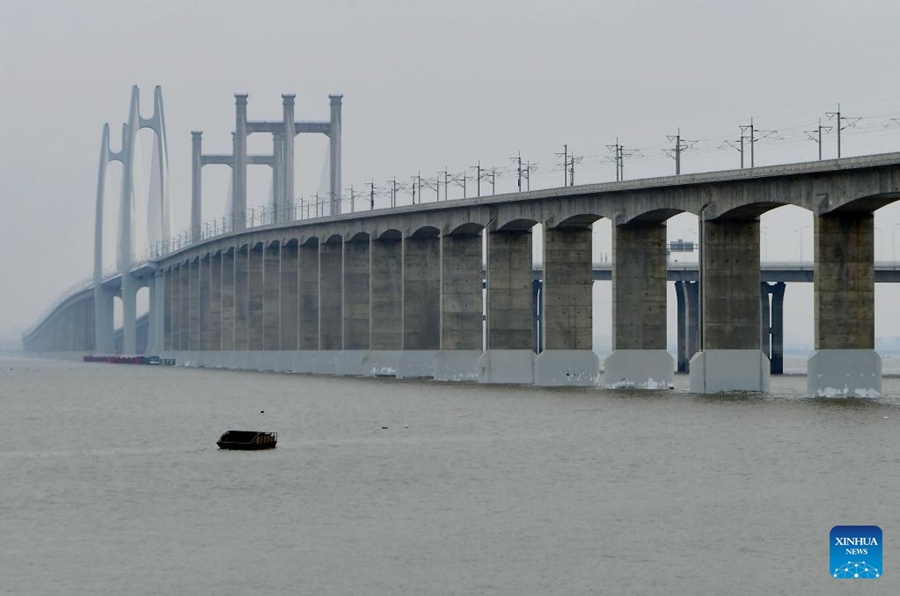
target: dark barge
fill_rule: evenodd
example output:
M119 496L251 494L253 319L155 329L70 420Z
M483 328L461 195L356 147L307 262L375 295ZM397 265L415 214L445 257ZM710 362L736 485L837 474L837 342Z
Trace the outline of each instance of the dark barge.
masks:
M239 430L227 430L220 438L217 443L220 449L243 450L254 450L271 449L276 447L277 439L277 432L271 432L253 431Z

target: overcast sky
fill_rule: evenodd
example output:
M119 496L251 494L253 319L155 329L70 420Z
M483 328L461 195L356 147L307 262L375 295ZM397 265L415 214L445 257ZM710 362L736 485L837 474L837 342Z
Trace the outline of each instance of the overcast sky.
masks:
M755 144L757 165L816 159L818 146L803 135L841 101L843 115L863 118L842 134L844 156L899 150L900 118L899 36L900 4L894 1L789 0L745 2L694 0L528 2L520 0L392 1L291 1L85 0L79 1L1 0L0 8L3 138L0 148L0 272L3 282L0 337L15 336L34 321L65 287L91 275L94 207L101 127L108 121L116 132L127 116L131 84L141 85L145 116L150 114L153 86L163 87L169 142L174 231L188 227L190 191L190 130L204 130L204 152L230 153L234 92L248 92L250 119L280 119L282 93L297 94L297 120L327 120L329 92L344 94L344 186L360 190L372 178L378 186L394 175L405 181L418 172L430 177L446 167L457 173L476 163L506 168L515 153L538 165L532 187L559 185L562 177L555 154L566 144L584 160L576 166L576 184L616 179L606 146L618 140L637 153L625 163L626 178L673 174L674 163L663 151L679 126L684 138L699 142L683 156L683 173L738 167L739 153L725 145L752 116L758 129L779 131ZM764 217L763 251L769 259L810 258L812 246L810 213L784 207ZM296 194L312 194L319 188L325 139L300 137ZM789 286L788 343L811 340L812 288ZM900 211L890 206L876 214L876 258L891 259L895 254ZM222 215L228 179L223 167L204 172L204 218ZM900 335L900 322L889 314L900 293L878 290L878 335ZM250 205L265 202L266 168L252 168ZM670 237L690 234L691 219L683 216L670 224ZM498 192L513 190L514 178L507 174L498 180ZM822 143L826 158L836 154L833 133ZM254 139L251 149L271 152L271 145ZM598 246L608 246L608 230Z

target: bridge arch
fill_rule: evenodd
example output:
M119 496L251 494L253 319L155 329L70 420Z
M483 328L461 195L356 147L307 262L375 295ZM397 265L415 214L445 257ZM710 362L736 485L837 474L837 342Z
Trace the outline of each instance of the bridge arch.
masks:
M480 234L485 226L479 223L469 222L460 224L446 231L446 235L461 236L474 236Z
M516 219L505 220L498 220L496 227L496 231L501 232L523 232L531 230L533 227L541 222L537 220L528 218L514 218Z
M411 231L409 235L410 238L419 239L432 238L436 238L440 236L440 231L437 227L431 226L422 226Z
M390 228L382 231L373 233L372 237L380 241L398 241L402 239L403 235L401 231L394 228Z

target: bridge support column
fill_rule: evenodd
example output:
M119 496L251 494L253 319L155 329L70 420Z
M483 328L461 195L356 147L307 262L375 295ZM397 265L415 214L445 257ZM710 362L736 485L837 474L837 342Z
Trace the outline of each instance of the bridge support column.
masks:
M219 366L218 359L222 346L222 254L217 252L209 257L209 297L207 305L208 319L208 350L216 352L214 365Z
M249 251L249 264L248 275L249 311L248 350L256 352L263 349L264 333L264 321L263 310L265 255L266 249L261 243L251 247ZM249 367L255 370L258 354L253 354L250 359L253 362L248 362Z
M280 344L280 351L295 351L299 349L298 339L299 335L299 268L299 248L296 242L291 242L281 247L280 280L280 319L281 323ZM285 369L291 370L290 362Z
M94 291L95 311L94 317L95 327L95 352L98 354L111 354L115 351L114 334L114 293L100 285L95 285Z
M320 244L315 240L298 246L298 353L292 365L292 372L309 373L314 371L316 358L319 348L319 253Z
M874 219L871 213L837 213L815 217L815 267L814 290L815 326L815 351L808 362L807 389L812 396L879 397L882 390L881 358L874 349Z
M761 282L761 292L760 296L762 321L761 328L761 336L763 351L770 359L770 374L783 374L783 304L786 285L783 281L770 284L766 282Z
M166 332L163 312L165 308L165 294L162 271L155 271L150 276L148 284L149 300L150 304L147 313L147 355L159 356L162 351L162 342Z
M199 323L199 343L196 349L200 351L197 361L199 366L207 366L206 359L210 349L211 342L209 337L211 312L209 308L210 298L210 270L211 266L210 255L207 254L200 257L198 263L199 287L198 291Z
M478 360L478 382L483 383L507 383L530 384L534 382L534 363L532 313L532 232L528 231L488 232L487 245L487 349Z
M677 372L685 373L689 371L689 361L699 349L699 282L677 281L675 285L677 304Z
M473 381L477 379L477 364L483 350L484 336L483 323L482 236L478 233L447 235L441 237L441 324L441 350L435 358L435 379L447 381Z
M258 368L262 370L278 370L276 361L281 344L281 322L280 318L281 292L281 246L279 242L273 242L263 248L263 277L262 292L263 303L262 307L263 353L259 355Z
M535 357L534 380L535 385L551 386L562 385L595 386L599 380L599 359L592 349L592 230L590 226L582 228L549 228L545 224L543 246L542 322L543 350Z
M612 286L613 294L613 352L605 361L605 383L607 387L634 387L648 389L667 389L674 385L674 360L667 350L666 224L648 222L614 226Z
M187 317L188 297L187 286L188 282L187 275L187 262L180 262L175 269L175 280L174 297L175 301L173 311L173 349L178 352L182 352L187 351Z
M337 363L337 374L342 375L362 375L370 341L370 276L369 272L370 262L369 237L365 236L363 240L351 240L344 243L343 264L343 348Z
M236 256L240 256L235 249L231 248L222 253L221 280L221 293L222 297L221 314L221 350L231 352L236 349L235 338L235 329L236 325L235 310L236 286L235 266ZM225 357L230 361L232 354L223 355L223 367L228 363L224 361Z
M702 308L701 349L690 361L690 386L694 393L716 393L730 391L768 391L771 365L760 347L759 260L759 221L725 221L709 220L701 222L701 304Z
M314 366L314 372L318 374L337 374L337 358L343 347L343 298L343 240L339 237L333 237L330 241L319 244L319 302L318 306L319 318L319 347Z
M234 320L235 330L233 364L232 368L242 368L249 344L249 324L250 316L249 293L249 265L250 259L248 246L235 248L234 255Z
M187 313L187 350L189 354L185 357L184 364L191 366L198 366L197 353L201 348L201 294L200 290L201 270L199 259L195 257L187 265L188 282L187 289L188 296Z
M372 238L370 246L370 351L366 360L363 373L369 376L396 376L400 355L403 345L403 248L401 236L387 238Z
M434 361L440 348L440 238L436 236L430 237L421 237L411 236L403 240L403 348L398 360L397 378L434 378Z
M136 280L128 273L124 273L121 277L122 283L121 290L123 325L123 339L122 352L131 355L137 353L136 332L136 296L138 288Z
M167 353L173 351L173 335L172 337L173 324L174 294L173 289L175 282L173 274L173 268L169 267L163 271L163 283L162 287L164 291L163 317L164 333L162 341L162 349L161 353Z

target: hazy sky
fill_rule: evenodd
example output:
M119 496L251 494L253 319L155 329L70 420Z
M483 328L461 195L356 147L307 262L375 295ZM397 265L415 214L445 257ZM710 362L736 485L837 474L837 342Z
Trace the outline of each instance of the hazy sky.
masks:
M756 144L756 165L816 159L818 146L803 135L841 101L844 115L863 119L842 133L843 155L900 151L900 117L899 37L900 4L893 1L788 0L745 2L694 0L528 2L520 0L392 1L286 1L91 0L76 1L2 0L0 7L0 55L4 132L0 152L0 241L2 284L0 337L15 336L34 321L65 287L90 275L100 133L106 121L117 131L127 116L130 86L141 85L145 116L149 115L154 84L163 87L169 142L174 231L188 226L190 191L190 130L204 130L204 151L230 153L234 92L248 92L250 119L280 119L282 93L297 93L296 119L327 120L329 93L344 93L344 185L360 190L373 177L377 186L395 175L406 182L419 171L430 177L446 167L457 173L480 160L484 166L508 167L514 154L538 164L531 187L558 185L562 177L555 154L566 144L584 160L576 168L576 183L614 180L615 172L606 147L617 139L628 149L640 150L625 165L626 178L673 174L674 163L662 152L679 126L685 139L701 141L682 157L684 173L738 167L738 152L722 144L739 137L739 127L753 117L758 129L779 131ZM763 250L771 260L810 258L812 216L799 209L783 208L764 216ZM788 288L788 343L811 339L812 288L798 284ZM324 139L300 137L297 194L317 191L325 145ZM889 207L876 214L876 258L893 258L900 210ZM204 172L204 217L221 216L228 179L223 167ZM878 335L900 334L900 323L889 313L900 292L878 291ZM266 168L252 168L250 205L265 202ZM670 224L670 237L690 234L691 220L682 215ZM835 156L834 134L823 142L825 157ZM512 175L498 179L498 192L514 188ZM253 139L251 149L271 152L271 144Z

